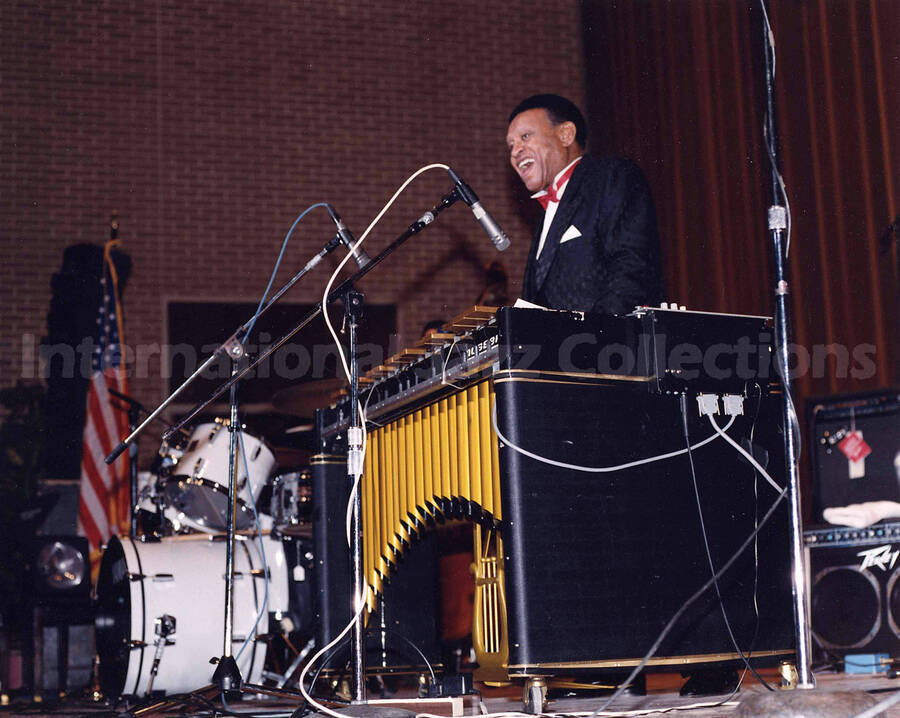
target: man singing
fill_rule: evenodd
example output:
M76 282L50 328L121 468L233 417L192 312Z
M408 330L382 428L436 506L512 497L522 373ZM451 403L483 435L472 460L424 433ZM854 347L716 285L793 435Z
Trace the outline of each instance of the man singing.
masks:
M543 222L536 227L524 275L522 299L549 308L620 314L632 311L636 305L658 305L662 297L659 245L655 212L649 188L639 167L622 157L585 155L587 126L581 111L569 100L557 95L541 94L524 99L510 114L507 138L511 164L529 191L545 208Z

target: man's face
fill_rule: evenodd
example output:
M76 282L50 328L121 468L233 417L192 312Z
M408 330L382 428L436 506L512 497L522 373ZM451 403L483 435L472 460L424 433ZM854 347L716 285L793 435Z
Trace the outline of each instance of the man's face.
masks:
M545 188L551 184L555 176L580 154L580 149L575 143L575 125L571 122L566 122L553 126L545 109L536 108L522 112L514 117L509 126L507 134L507 144L510 154L510 163L522 180L528 190L533 193Z

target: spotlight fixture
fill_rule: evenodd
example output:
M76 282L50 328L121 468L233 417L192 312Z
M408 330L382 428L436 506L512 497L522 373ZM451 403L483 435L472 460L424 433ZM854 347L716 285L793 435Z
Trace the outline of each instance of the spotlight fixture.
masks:
M36 558L36 567L37 579L43 587L55 591L67 591L74 590L88 582L89 570L88 558L80 547L73 542L60 540L53 540L42 545Z

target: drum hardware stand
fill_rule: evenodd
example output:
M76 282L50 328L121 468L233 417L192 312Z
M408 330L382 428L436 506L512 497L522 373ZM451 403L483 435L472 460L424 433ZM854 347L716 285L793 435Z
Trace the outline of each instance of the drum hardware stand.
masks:
M786 473L788 484L790 549L792 562L792 581L798 680L796 687L802 689L815 688L815 679L811 671L810 652L810 626L809 605L804 564L798 449L796 440L799 430L791 396L791 380L788 363L789 358L788 343L790 332L786 262L787 258L783 241L787 223L786 207L781 205L782 194L778 169L775 121L774 88L775 80L770 52L768 15L764 0L760 0L763 12L763 29L765 56L766 107L765 132L766 149L770 159L773 203L768 209L768 225L774 250L775 276L775 318L776 362L782 381L782 415L784 430Z
M263 672L263 677L272 680L276 681L276 687L282 689L295 678L299 667L304 659L311 651L315 644L315 638L310 638L302 649L298 652L296 656L283 674L279 674L271 672Z
M176 631L176 618L167 614L163 614L156 619L155 624L155 632L157 636L155 643L156 648L149 676L148 684L145 696L150 696L152 693L152 686L158 671L165 646L174 645L175 641L167 638Z
M283 680L279 682L277 687L283 688L289 683L297 678L300 666L308 654L312 651L315 646L315 637L309 639L304 647L298 654L285 673Z

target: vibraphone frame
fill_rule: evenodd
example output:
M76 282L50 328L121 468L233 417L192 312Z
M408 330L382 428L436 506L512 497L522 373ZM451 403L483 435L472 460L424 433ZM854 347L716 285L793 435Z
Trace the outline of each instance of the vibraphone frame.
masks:
M367 610L373 615L422 540L440 520L463 518L474 523L475 598L473 636L480 680L501 681L516 677L581 674L636 666L661 628L685 598L709 578L686 456L598 476L538 462L501 443L491 425L495 418L501 433L518 446L573 464L611 466L683 448L679 394L711 393L741 395L755 415L736 416L731 434L749 441L777 480L783 480L783 452L775 386L768 377L770 327L767 318L646 310L627 317L592 317L575 313L503 308L494 317L483 311L456 319L449 331L390 360L373 372L364 396L369 424L368 447L362 486L365 574L369 587ZM786 507L780 507L757 543L758 565L751 551L720 581L725 607L740 643L756 662L774 662L794 655ZM733 449L717 440L694 452L713 560L720 566L747 535L774 496ZM648 664L659 669L681 669L738 662L740 657L728 638L715 592L710 591L688 611ZM319 598L329 605L320 640L336 635L349 617L349 602L332 610L344 579L335 554L344 543L338 505L316 511L317 560L322 571ZM317 496L344 484L343 459L346 406L340 402L316 415L320 452L312 461ZM682 345L695 347L702 357L719 346L713 365L690 372L672 362L672 350ZM711 434L708 422L694 413L688 420L693 441ZM397 626L410 619L427 637L429 626L398 614ZM423 611L434 611L435 601L427 600ZM414 603L405 612L423 613Z

